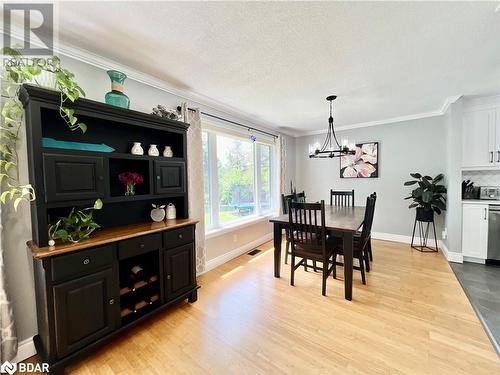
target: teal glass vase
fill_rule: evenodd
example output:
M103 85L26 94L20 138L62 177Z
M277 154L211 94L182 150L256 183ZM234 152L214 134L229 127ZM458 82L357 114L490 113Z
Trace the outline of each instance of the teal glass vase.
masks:
M105 94L105 102L108 104L119 107L128 109L130 104L130 100L127 95L123 94L123 88L124 82L127 77L124 73L118 71L112 70L108 70L107 73L111 80L111 91Z

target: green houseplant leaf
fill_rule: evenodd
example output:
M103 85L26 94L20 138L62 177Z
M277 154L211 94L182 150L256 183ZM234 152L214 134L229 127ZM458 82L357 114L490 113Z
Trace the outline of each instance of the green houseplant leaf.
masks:
M441 212L446 210L446 200L445 195L447 191L446 187L438 183L444 179L444 174L439 174L433 178L427 175L422 176L420 173L409 173L413 180L404 182L404 186L410 186L418 184L418 188L413 189L410 196L404 198L405 200L412 199L413 201L409 206L410 209L420 207L426 210L431 210L435 212L439 215Z
M54 224L49 225L48 230L49 239L56 240L58 239L64 242L71 242L75 243L90 236L94 231L101 227L93 220L93 211L101 209L103 205L101 200L97 199L92 207L85 208L80 211L73 207L67 217L62 217Z
M87 129L86 125L79 122L72 109L68 108L65 103L68 101L73 102L85 94L75 81L73 73L61 67L59 58L55 56L47 59L43 58L23 58L20 52L12 48L6 47L1 50L4 60L2 75L2 96L6 98L1 110L0 137L0 181L2 189L0 200L1 204L12 203L16 211L22 201L32 201L36 199L34 188L30 184L21 185L18 167L17 143L20 132L24 122L24 110L18 98L19 91L23 83L38 84L37 78L44 72L53 73L56 77L57 89L60 93L60 100L59 111L60 115L70 130L79 130L85 133Z

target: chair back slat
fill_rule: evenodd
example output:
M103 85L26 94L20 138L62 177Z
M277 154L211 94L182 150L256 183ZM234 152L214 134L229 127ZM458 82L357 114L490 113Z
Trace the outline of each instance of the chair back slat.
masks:
M341 206L350 206L354 207L355 204L354 199L354 189L350 191L335 191L331 189L330 192L330 205Z
M283 214L288 214L289 202L291 201L296 202L300 202L304 203L305 201L305 193L303 190L302 192L293 194L285 195L286 194L281 194L282 202L282 206Z
M290 235L292 246L292 250L298 248L302 251L326 254L326 238L325 215L325 209L324 200L319 203L304 203L289 201L289 221Z
M365 213L361 235L360 239L362 248L364 248L370 239L372 223L373 223L374 210L375 206L376 196L371 195L367 197L366 204Z

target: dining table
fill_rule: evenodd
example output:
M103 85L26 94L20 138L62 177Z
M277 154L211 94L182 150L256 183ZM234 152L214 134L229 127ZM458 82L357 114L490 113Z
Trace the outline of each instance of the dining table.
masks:
M341 206L325 205L325 226L328 234L334 236L343 238L344 266L344 292L346 300L352 300L353 266L353 248L354 236L363 224L365 213L365 207L354 206ZM289 228L289 214L285 214L269 219L273 225L274 257L274 277L280 278L281 262L281 252L282 236L283 230Z

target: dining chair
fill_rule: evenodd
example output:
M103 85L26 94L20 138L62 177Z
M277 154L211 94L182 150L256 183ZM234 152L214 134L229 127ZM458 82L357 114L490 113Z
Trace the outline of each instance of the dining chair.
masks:
M294 202L305 203L305 193L303 190L302 192L286 195L282 194L282 206L284 214L288 214L289 203L293 201ZM286 242L285 251L285 264L288 264L288 258L291 253L290 247L291 247L289 230L286 230L285 233ZM304 266L307 272L307 264Z
M365 266L368 256L367 249L370 238L371 228L372 224L376 198L371 195L367 197L365 213L363 224L361 232L354 236L353 243L353 258L357 259L359 263L359 266L353 266L353 269L361 271L362 284L366 284L365 271ZM337 262L337 256L340 255L344 256L343 243L344 242L335 237L331 239L333 246L333 277L336 278L336 265L343 265L343 262Z
M371 238L371 234L370 232L370 237L368 243L367 252L369 256L369 260L372 261L373 261L372 248ZM375 210L375 207L377 196L376 192L375 192L370 195L374 198L374 200L373 205ZM369 273L369 268L370 266L368 262L367 266L367 270ZM373 218L372 216L372 220L373 222Z
M322 273L322 295L326 297L326 283L329 275L332 273L335 266L332 259L333 253L333 248L329 242L327 244L327 234L325 224L325 208L324 199L319 203L300 203L291 201L289 204L289 222L291 246L291 274L290 285L294 286L294 274L296 269L307 264L307 260L318 261L323 262ZM303 258L295 265L295 257Z
M333 206L333 205L338 206L350 206L354 207L355 203L354 202L354 189L350 191L335 191L331 189L330 192L330 205Z

